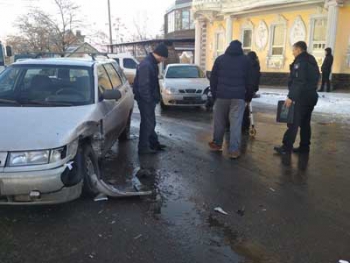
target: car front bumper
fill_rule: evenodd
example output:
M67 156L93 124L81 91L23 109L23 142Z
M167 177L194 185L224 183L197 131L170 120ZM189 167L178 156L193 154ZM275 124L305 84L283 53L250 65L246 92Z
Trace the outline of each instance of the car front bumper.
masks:
M69 167L61 166L54 169L35 171L0 172L0 204L15 205L53 204L64 203L79 198L82 191L82 182L70 187L66 187L63 183L61 177L64 172Z
M167 106L191 106L189 107L198 106L202 106L206 104L207 100L207 95L201 94L171 94L171 95L162 93L162 97L163 103Z

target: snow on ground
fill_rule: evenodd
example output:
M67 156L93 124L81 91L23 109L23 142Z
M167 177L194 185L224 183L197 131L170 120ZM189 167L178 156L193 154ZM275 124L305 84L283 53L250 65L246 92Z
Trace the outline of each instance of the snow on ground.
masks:
M327 93L323 92L319 94L319 100L314 112L324 114L328 114L342 118L346 118L350 119L350 93ZM275 105L277 110L277 104L279 100L285 100L288 93L287 89L264 88L260 88L259 93L261 97L253 100L255 102L267 105Z

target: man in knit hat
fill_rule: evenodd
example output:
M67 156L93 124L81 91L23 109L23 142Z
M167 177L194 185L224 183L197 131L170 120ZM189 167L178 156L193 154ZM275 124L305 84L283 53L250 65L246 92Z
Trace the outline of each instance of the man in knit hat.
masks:
M139 154L153 154L159 151L164 150L165 146L161 144L155 131L156 123L155 109L157 104L160 102L160 98L159 79L158 80L159 71L158 64L165 61L168 57L168 50L165 44L159 44L153 52L151 53L142 61L138 67L133 88L136 101L137 101L140 112L141 118L139 141Z

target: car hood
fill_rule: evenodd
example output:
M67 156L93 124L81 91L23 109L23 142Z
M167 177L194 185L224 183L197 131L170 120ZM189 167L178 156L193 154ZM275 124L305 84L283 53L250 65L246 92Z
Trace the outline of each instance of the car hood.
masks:
M169 88L180 89L204 89L208 87L209 86L209 82L208 79L204 78L199 78L193 79L187 78L189 79L165 79L164 83L165 87Z
M61 147L69 143L75 139L80 135L92 129L97 130L99 115L96 105L86 105L88 106L66 107L4 107L0 107L1 124L0 125L0 151L16 151L39 150L56 148Z

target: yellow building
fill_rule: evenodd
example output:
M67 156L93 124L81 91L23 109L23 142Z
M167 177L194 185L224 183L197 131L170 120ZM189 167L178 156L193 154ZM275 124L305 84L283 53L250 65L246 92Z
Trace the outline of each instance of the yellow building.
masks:
M324 51L325 47L332 47L334 54L334 62L332 80L335 88L350 88L350 0L302 0L296 1L288 0L194 0L192 8L196 31L196 44L195 63L210 72L213 64L217 56L223 53L228 45L232 40L237 39L241 41L246 52L251 50L256 51L259 56L263 75L261 84L274 85L286 85L290 63L295 59L292 55L292 45L299 40L306 41L309 47L309 52L314 55L321 65L324 58Z

